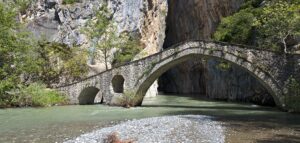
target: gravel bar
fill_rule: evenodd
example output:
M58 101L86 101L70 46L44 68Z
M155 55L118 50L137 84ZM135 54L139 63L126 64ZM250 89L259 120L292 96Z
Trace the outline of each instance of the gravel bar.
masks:
M220 122L214 121L212 117L199 115L180 115L176 116L169 116L148 118L144 119L127 121L118 125L112 127L104 128L94 131L90 133L84 134L72 140L67 141L64 143L103 143L109 134L117 133L122 140L132 140L136 143L221 143L225 142L225 138L224 133L225 127L222 126Z

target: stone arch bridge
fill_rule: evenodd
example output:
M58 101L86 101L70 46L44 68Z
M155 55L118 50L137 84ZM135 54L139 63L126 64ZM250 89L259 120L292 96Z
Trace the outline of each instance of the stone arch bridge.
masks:
M236 45L218 42L200 41L188 41L176 45L163 51L139 60L131 62L109 70L87 78L78 82L56 88L67 95L71 103L76 104L91 104L95 102L103 102L107 104L114 105L118 104L118 98L123 95L124 91L129 90L137 96L144 96L151 84L165 72L171 68L185 61L193 59L210 58L227 61L244 69L259 81L268 91L273 97L277 106L284 107L284 92L285 83L291 75L298 74L295 65L299 65L299 61L300 57L297 55L290 55L288 58L287 55L274 52ZM295 59L295 56L298 61L296 64L289 64L289 59Z

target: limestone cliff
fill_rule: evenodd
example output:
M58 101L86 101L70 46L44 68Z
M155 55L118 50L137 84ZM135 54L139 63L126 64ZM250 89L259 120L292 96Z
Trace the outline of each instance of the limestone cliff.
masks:
M64 43L70 45L75 45L82 46L86 48L90 48L90 42L81 31L86 24L87 20L93 17L96 11L104 2L104 0L83 0L77 3L66 5L62 4L62 0L37 0L37 2L32 5L22 17L23 21L27 23L29 29L33 32L35 36L39 38L43 37L50 41L54 41ZM149 55L155 53L162 48L165 34L165 20L167 12L167 0L107 0L109 9L113 12L114 20L117 24L119 32L127 31L133 35L139 38L145 47L141 54L137 58ZM104 66L101 59L97 59L97 65L93 65L95 72L99 72L103 70Z
M38 38L44 38L50 41L54 41L67 44L68 45L76 45L85 48L91 47L91 43L81 31L82 27L84 27L89 19L93 18L96 10L106 1L110 10L113 12L113 17L118 27L118 32L126 31L130 33L140 40L143 45L145 45L144 49L141 53L137 55L135 59L138 59L155 53L162 48L165 37L166 16L168 9L167 0L82 0L77 3L66 5L63 4L62 0L37 0L27 11L27 13L21 16L21 21L27 23L28 27L34 34ZM95 59L96 63L95 65L90 65L91 71L90 76L105 70L104 59L99 58ZM147 94L147 96L152 95L152 96L157 94L157 83L155 82ZM115 52L113 49L111 55ZM111 63L112 61L112 55L111 57Z
M190 61L175 67L164 74L159 81L159 90L170 93L201 94L211 98L226 100L257 101L267 104L273 104L272 100L264 88L249 74L244 70L233 65L227 70L221 70L216 68L220 62L213 59L199 59L199 61ZM193 0L183 1L169 0L169 11L167 19L166 39L164 44L164 48L167 48L172 45L190 39L211 39L212 35L215 31L217 26L222 18L230 15L239 9L239 7L243 4L244 0Z
M241 5L245 0L169 0L169 11L167 19L167 30L166 32L167 36L163 47L168 47L178 42L183 41L190 39L210 39L220 21L222 17L225 17L230 15L234 12L238 10Z

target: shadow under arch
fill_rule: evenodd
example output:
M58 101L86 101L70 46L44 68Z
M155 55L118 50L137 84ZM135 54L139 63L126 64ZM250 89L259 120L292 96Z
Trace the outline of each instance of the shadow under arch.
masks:
M251 71L246 67L235 62L225 58L226 57L219 57L211 55L207 55L199 53L191 52L187 52L187 54L183 54L183 56L170 56L166 58L159 63L156 64L153 69L149 74L149 75L144 78L139 83L136 91L136 95L144 97L147 91L154 81L160 77L163 73L179 64L183 63L190 60L199 60L205 58L210 58L218 60L223 60L233 64L239 67L244 70L252 76L257 80L264 86L274 99L276 106L282 108L282 103L279 101L281 101L276 92L268 83L263 80L267 80L265 79L261 79L255 72ZM272 85L277 85L272 79L272 77L269 77L268 73L264 73L268 81L272 81ZM140 100L139 105L143 104ZM252 65L250 66L254 66L256 65ZM168 62L163 62L166 61ZM264 71L259 71L262 72Z
M112 79L111 83L112 81L112 86L115 93L123 93L124 91L124 84L125 80L123 76L121 75L115 75Z
M87 105L94 104L95 98L96 96L100 90L98 88L94 87L86 87L88 88L83 89L80 94L78 98L79 104L82 105Z

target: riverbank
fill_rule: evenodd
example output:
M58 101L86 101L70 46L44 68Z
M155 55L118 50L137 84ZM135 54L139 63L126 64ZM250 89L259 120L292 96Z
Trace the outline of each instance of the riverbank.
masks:
M24 108L0 110L0 143L7 143L15 142L22 143L31 143L35 142L52 143L56 142L60 143L94 131L115 126L128 121L137 120L146 118L159 117L178 115L202 115L211 116L214 121L221 123L225 128L225 142L246 142L269 141L275 142L278 141L299 141L300 131L300 116L296 114L292 114L280 111L275 108L256 106L249 104L243 104L214 101L206 101L190 97L174 96L167 96L161 95L155 98L146 98L141 107L127 109L120 107L113 107L102 105L72 106L61 106L41 108Z

